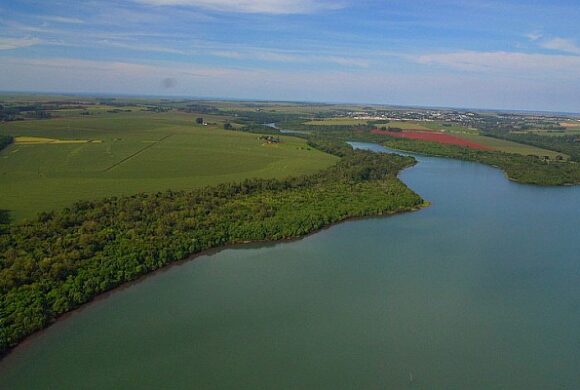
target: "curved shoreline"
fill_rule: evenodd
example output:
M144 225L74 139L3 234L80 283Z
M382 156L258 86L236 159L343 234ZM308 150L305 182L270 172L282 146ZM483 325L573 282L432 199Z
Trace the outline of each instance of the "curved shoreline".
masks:
M197 253L191 254L184 258L170 263L165 266L150 272L144 274L133 280L125 282L118 286L97 295L87 302L72 310L62 314L49 323L43 328L29 335L13 347L0 354L0 374L2 370L2 362L9 356L16 351L28 348L37 338L41 337L56 324L63 322L89 308L107 299L113 295L121 292L158 275L166 272L175 267L179 267L200 257L214 255L226 250L234 249L253 248L251 247L259 248L300 241L341 224L363 220L385 218L411 212L416 212L428 207L432 204L425 200L424 203L418 207L406 210L402 210L384 214L379 214L363 216L351 217L325 225L304 235L276 240L261 240L232 243L203 250Z
M411 156L416 155L420 156L441 158L459 161L469 162L481 164L501 170L503 174L508 181L522 185L528 185L536 187L570 187L580 185L580 181L576 182L568 182L556 184L545 184L529 182L522 181L515 178L509 176L509 174L506 169L500 166L494 164L490 164L480 160L475 159L471 160L460 158L439 154L420 152L396 148L375 142L371 142L384 147L391 149L395 151L400 151L405 153L409 153ZM367 141L361 141L359 142L370 143Z
M165 266L143 274L132 280L126 281L111 289L94 296L91 299L72 310L64 313L49 321L46 326L31 334L23 339L15 346L0 353L0 363L16 349L25 348L31 341L40 336L58 322L63 321L83 310L87 309L91 305L102 301L114 294L141 282L160 273L167 271L174 266L178 266L202 256L210 256L228 249L234 249L254 246L258 247L265 246L274 245L282 243L298 241L323 231L331 228L336 225L352 221L374 218L381 218L409 212L417 211L429 206L429 202L423 200L423 204L416 207L409 208L381 214L371 214L359 216L349 217L329 223L304 234L304 235L273 240L261 240L238 242L234 242L202 250L202 251L188 255L182 259L173 261ZM477 163L493 167L493 165L488 164L478 161L467 160L445 156L428 154L393 148L385 145L363 141L359 143L372 144L395 151L399 151L413 155L448 159L458 161L463 161L473 163ZM494 167L501 170L504 175L509 181L524 184L510 178L504 170L500 167ZM417 163L402 169L397 173L397 179L404 170L414 167ZM411 187L407 187L412 191Z
M122 281L116 286L96 294L86 301L79 304L70 311L66 311L51 318L47 316L46 321L42 327L30 333L12 346L0 352L0 362L15 349L20 347L39 335L56 323L68 318L79 310L84 310L89 305L108 298L111 294L132 286L134 282L139 283L159 272L163 272L173 266L177 266L201 256L214 254L226 249L237 248L249 245L269 245L300 240L337 224L355 220L389 216L422 209L430 205L399 179L399 174L406 169L413 167L417 164L417 160L398 168L396 175L391 176L410 192L422 203L408 204L401 203L395 210L389 210L386 206L376 205L381 208L376 211L367 209L359 210L353 209L347 212L353 216L339 217L332 222L332 216L327 224L322 223L301 235L277 239L238 241L234 238L231 242L191 253L179 259L173 260L162 266L138 275L133 279ZM362 180L370 182L388 180L386 176L384 179ZM387 198L392 195L383 195Z

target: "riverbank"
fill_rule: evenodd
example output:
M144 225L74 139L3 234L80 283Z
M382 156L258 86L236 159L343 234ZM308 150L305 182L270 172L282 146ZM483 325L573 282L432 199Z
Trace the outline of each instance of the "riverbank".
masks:
M580 184L580 164L573 162L553 162L543 161L534 156L525 156L500 152L477 150L453 146L413 140L399 139L382 140L374 141L393 149L430 156L456 159L466 161L477 162L501 169L509 180L517 183L544 186L567 186Z
M304 236L341 221L351 218L393 214L417 209L425 205L424 201L395 177L401 170L414 164L413 158L356 151L339 146L342 157L337 165L318 174L281 180L256 180L185 192L169 192L108 199L97 202L83 202L61 212L42 213L37 220L27 224L10 226L6 234L0 235L0 254L7 260L0 271L0 310L6 314L0 321L0 351L5 353L29 335L49 325L62 315L92 300L97 296L174 262L209 249L242 242L276 241Z
M16 350L23 350L54 325L60 322L68 320L73 316L80 313L120 292L147 281L169 271L174 268L182 266L201 257L216 255L223 251L235 249L248 249L268 247L280 244L297 242L308 238L322 232L345 223L368 220L375 218L385 218L390 217L404 213L417 212L432 205L427 201L423 201L423 203L417 207L381 214L362 216L355 216L346 218L321 227L302 236L290 237L277 240L263 240L247 241L227 244L217 247L209 248L190 255L183 259L174 261L163 267L142 275L136 278L97 295L89 301L72 310L60 315L50 322L43 328L26 337L15 346L0 353L0 361L1 361Z
M431 208L386 218L369 218L351 223L342 223L306 238L282 244L244 245L167 268L127 290L123 290L51 327L0 362L0 375L4 387L12 389L93 387L252 388L406 388L411 371L416 385L431 388L478 388L489 385L513 389L573 387L578 378L573 340L578 337L579 314L570 310L579 294L576 230L580 187L542 187L519 185L506 181L500 171L478 163L419 156L417 165L400 173L400 180L433 203Z

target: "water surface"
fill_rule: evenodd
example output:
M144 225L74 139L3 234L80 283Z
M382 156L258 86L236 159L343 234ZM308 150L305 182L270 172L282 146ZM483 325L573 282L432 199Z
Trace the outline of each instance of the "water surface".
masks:
M418 157L420 164L403 172L402 180L433 204L428 209L392 217L368 219L341 224L296 242L230 249L176 266L88 306L24 344L0 363L0 388L14 389L149 388L301 388L544 389L576 388L580 387L580 187L546 188L510 183L499 170L478 164L438 158Z

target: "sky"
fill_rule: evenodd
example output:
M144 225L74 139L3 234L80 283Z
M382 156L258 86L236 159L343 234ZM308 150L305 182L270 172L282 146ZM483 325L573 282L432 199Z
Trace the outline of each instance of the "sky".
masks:
M388 104L403 105L580 112L580 3L576 0L227 0L0 0L0 91L121 94Z

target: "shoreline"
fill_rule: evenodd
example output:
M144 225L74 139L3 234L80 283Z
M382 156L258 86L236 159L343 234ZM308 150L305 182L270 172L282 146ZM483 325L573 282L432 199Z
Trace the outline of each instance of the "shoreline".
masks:
M518 180L509 176L509 175L505 169L497 165L491 164L478 160L470 160L443 155L436 154L432 154L401 149L396 148L375 142L370 142L393 150L411 154L411 158L414 154L420 156L440 158L448 159L453 160L480 164L495 168L501 171L507 180L514 183L521 185L527 185L537 187L570 187L579 186L580 182L565 183L557 184L549 184L529 183ZM356 141L361 142L369 143L369 141Z
M76 308L61 315L50 322L43 328L29 335L16 345L8 349L0 354L0 374L2 364L9 355L18 350L28 348L37 338L41 337L50 329L55 325L66 320L75 315L107 299L113 295L140 283L144 282L148 279L168 271L173 268L181 266L200 257L214 255L226 250L233 249L240 249L246 247L262 247L299 241L334 227L340 224L376 218L385 218L412 212L416 212L431 206L431 202L423 200L423 204L417 206L413 208L381 214L374 214L363 216L348 217L344 219L323 226L304 235L276 240L260 240L231 243L203 250L197 253L191 254L180 260L175 261L151 272L146 273L133 280L125 282L118 286L97 295L90 300Z

